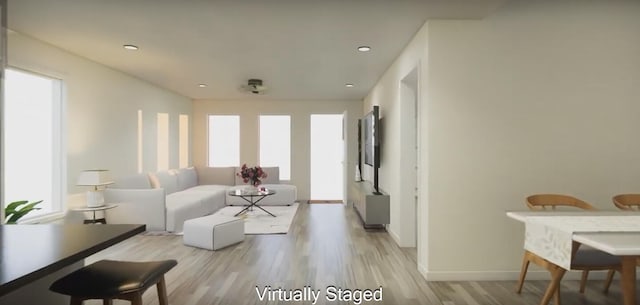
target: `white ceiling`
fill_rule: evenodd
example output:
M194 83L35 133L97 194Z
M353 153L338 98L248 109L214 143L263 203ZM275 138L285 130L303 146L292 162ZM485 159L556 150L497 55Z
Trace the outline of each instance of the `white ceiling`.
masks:
M245 99L252 96L266 99L328 100L358 100L363 98L428 18L482 18L500 6L506 0L241 0L8 0L8 25L10 29L46 42L194 99ZM266 95L253 96L238 90L250 78L261 78L270 90ZM374 48L370 53L360 53L355 49L362 44ZM140 47L137 52L122 49L122 44L134 44ZM355 83L355 88L346 88L345 83ZM206 83L209 87L199 88L198 83Z

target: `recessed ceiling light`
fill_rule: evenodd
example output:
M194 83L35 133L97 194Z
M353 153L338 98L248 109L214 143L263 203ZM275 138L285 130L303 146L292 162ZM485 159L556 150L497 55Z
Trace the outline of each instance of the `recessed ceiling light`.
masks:
M205 84L198 84L198 87L203 88L207 87L207 85Z
M354 87L354 84L348 83L344 85L346 86L344 87L350 88Z
M367 52L371 50L371 47L367 46L361 46L357 48L358 51L363 52Z
M139 49L138 46L133 45L129 44L125 44L124 46L123 44L123 48L127 50L137 50Z

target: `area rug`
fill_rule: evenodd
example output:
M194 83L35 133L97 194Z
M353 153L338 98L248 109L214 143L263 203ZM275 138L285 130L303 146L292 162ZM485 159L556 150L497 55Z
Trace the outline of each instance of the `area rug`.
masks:
M245 234L249 234L253 235L258 234L287 234L298 208L299 203L295 203L290 206L263 206L263 208L276 216L274 217L257 208L253 207L253 211L249 211L237 217L245 219ZM215 213L218 214L232 217L245 207L240 206L227 206Z

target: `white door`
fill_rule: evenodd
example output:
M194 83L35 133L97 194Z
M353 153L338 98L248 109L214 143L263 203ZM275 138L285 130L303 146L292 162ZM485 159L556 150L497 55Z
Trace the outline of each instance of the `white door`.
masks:
M343 171L344 155L343 122L343 114L313 114L311 117L311 132L310 136L311 148L310 164L311 174L311 181L310 196L311 201L321 201L342 202L344 194L344 169Z

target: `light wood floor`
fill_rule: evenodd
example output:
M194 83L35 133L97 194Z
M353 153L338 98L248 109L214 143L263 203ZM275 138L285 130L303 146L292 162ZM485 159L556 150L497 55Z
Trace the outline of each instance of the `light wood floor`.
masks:
M299 302L259 301L255 287L270 286L274 288L297 289L306 286L322 290L320 301L315 304L354 304L346 302L329 302L324 299L326 286L332 286L354 289L374 289L383 286L383 301L365 303L372 304L409 305L413 304L458 305L537 305L547 282L543 281L527 281L521 295L514 293L515 281L488 282L426 282L416 269L416 249L399 248L385 231L364 231L353 210L336 204L301 204L288 235L247 235L244 242L215 252L183 246L181 236L137 236L90 257L88 263L101 259L144 260L178 259L178 265L166 275L169 303L176 305L217 304L241 305L246 304L311 304L311 302ZM601 294L602 281L590 281L584 296L577 292L578 283L574 281L562 281L562 299L564 305L583 304L615 305L621 303L619 284L615 281L608 296ZM144 296L144 304L158 304L155 289L149 289ZM102 304L90 300L84 304ZM129 304L126 302L115 302L115 304Z

